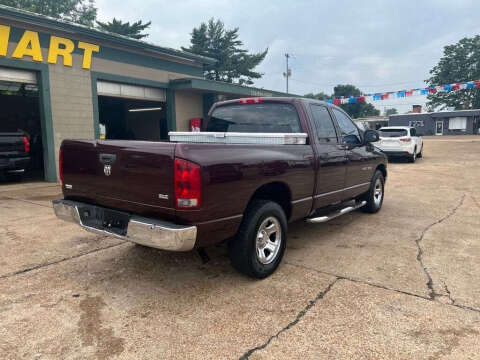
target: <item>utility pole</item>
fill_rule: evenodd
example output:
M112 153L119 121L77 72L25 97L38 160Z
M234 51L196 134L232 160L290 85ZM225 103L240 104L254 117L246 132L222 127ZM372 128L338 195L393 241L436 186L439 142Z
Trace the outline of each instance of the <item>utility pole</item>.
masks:
M286 79L286 92L288 95L289 91L289 78L291 75L291 70L288 65L288 60L291 54L285 53L286 61L286 72L283 73L283 74Z

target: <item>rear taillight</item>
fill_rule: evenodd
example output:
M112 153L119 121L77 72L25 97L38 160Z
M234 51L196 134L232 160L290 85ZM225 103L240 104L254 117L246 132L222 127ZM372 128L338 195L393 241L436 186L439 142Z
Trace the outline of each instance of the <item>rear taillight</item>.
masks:
M201 175L200 166L191 162L177 158L174 162L174 177L175 199L175 205L177 209L196 209L200 208L201 202Z
M64 181L63 174L63 154L61 149L59 152L59 177L61 185L63 186Z
M411 142L411 138L400 138L400 141L405 142Z
M24 152L27 153L30 151L30 145L28 137L24 136L23 138L24 146Z

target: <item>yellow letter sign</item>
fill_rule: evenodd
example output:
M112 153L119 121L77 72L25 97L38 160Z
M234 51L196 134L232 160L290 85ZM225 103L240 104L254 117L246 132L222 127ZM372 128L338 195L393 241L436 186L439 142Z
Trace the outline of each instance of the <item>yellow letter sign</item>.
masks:
M42 62L43 60L38 34L38 33L32 31L26 30L18 43L16 48L12 55L13 58L17 58L21 59L24 55L31 56L34 61Z
M56 64L58 56L59 55L63 57L63 65L71 67L73 62L72 57L72 53L74 49L74 45L73 41L65 38L57 37L52 35L50 39L50 44L48 56L48 62L52 64ZM62 45L62 47L59 46Z
M30 56L34 61L43 62L43 55L38 33L30 30L25 30L21 38L15 48L11 56L14 58L21 59L25 56ZM59 56L63 56L63 65L72 67L73 62L73 58L72 54L75 48L74 42L69 39L51 35L47 61L52 64L56 64ZM82 68L87 69L91 68L93 53L98 53L100 49L99 45L78 41L78 49L83 49ZM0 25L0 56L7 56L11 26Z
M91 65L92 56L92 52L99 52L99 47L100 46L92 44L78 41L78 48L84 50L82 65L83 69L90 69Z
M9 26L1 25L0 26L0 56L6 56L8 47L9 40L10 28Z

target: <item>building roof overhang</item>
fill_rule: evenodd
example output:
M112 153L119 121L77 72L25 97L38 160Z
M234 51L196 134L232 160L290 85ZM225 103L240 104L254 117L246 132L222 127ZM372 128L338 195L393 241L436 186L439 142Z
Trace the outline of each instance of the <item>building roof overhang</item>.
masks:
M258 88L239 85L235 84L216 81L197 78L179 78L181 79L170 80L169 84L169 88L177 90L194 90L207 93L228 94L232 95L250 97L263 97L261 96L269 97L276 96L299 97L299 95L291 94Z
M82 35L118 44L134 50L139 50L162 54L183 59L197 62L202 64L209 65L217 63L215 59L191 53L184 51L166 47L162 47L145 41L134 39L121 35L99 30L71 22L57 19L51 17L22 10L3 5L0 5L0 18L8 18L15 21L19 21L44 27L56 29L69 33Z

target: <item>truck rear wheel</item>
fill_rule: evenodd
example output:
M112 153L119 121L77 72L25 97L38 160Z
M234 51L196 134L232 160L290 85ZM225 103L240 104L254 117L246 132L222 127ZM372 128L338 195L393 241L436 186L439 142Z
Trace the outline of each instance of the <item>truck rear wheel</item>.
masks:
M367 204L361 208L362 211L370 213L374 213L378 212L381 208L383 203L384 193L384 181L385 183L384 177L381 171L377 170L374 174L371 181L370 188L360 199L367 201Z
M259 278L264 278L270 275L275 271L282 259L286 247L287 231L287 223L285 214L281 206L274 202L265 200L255 200L249 207L246 212L239 230L235 238L230 241L229 246L229 251L231 262L234 268L243 273L252 277Z

